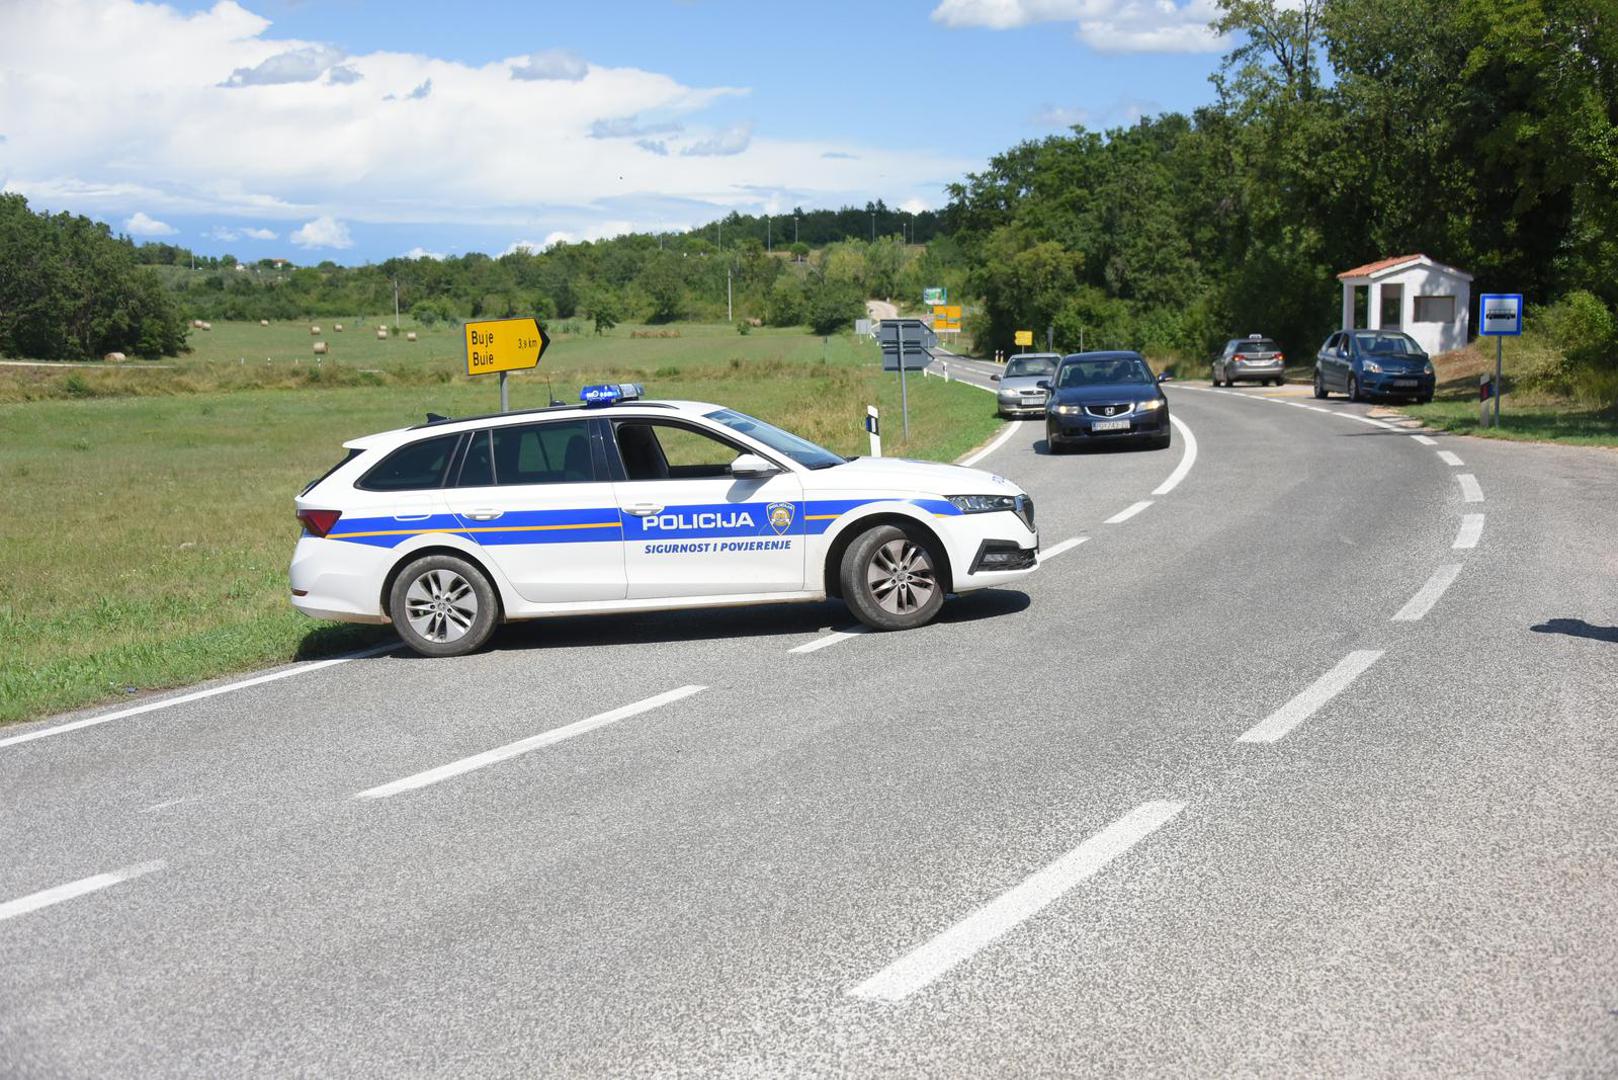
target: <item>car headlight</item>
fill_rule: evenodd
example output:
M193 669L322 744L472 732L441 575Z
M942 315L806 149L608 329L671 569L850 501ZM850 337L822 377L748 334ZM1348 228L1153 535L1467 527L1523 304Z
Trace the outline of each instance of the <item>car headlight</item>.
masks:
M954 495L946 499L964 513L971 514L1014 510L1016 506L1016 497L1007 495Z
M1362 367L1363 371L1370 373L1378 374L1382 372L1381 366L1376 362L1370 359L1366 359L1362 361Z
M1063 415L1079 415L1082 411L1082 406L1076 405L1057 405L1052 408L1057 413Z
M1424 362L1423 373L1426 375L1435 375L1435 370L1430 360Z
M1162 407L1163 403L1162 399L1155 398L1150 400L1139 402L1136 406L1136 411L1143 412L1153 411Z

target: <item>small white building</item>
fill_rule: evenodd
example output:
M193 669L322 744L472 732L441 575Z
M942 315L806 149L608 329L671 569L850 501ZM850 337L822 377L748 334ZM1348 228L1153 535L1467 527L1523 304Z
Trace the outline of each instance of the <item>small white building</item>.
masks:
M1471 274L1439 263L1420 253L1384 259L1345 271L1337 276L1343 285L1342 329L1398 329L1410 335L1431 355L1462 348L1469 336ZM1367 289L1363 318L1357 319L1357 289Z

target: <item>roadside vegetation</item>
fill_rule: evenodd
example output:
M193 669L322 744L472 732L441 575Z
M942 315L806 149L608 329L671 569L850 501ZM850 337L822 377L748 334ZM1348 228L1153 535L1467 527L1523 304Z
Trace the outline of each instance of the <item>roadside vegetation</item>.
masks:
M424 332L418 343L375 339L376 318L354 327L352 354L337 344L317 377L270 344L245 366L228 353L267 339L258 324L215 324L194 355L170 370L0 369L0 386L14 403L23 387L32 400L0 406L0 482L11 504L0 537L0 723L85 705L130 693L336 651L379 638L386 631L319 624L293 613L286 601L286 568L297 533L290 500L301 487L340 458L343 439L418 422L430 411L462 416L496 410L496 380L456 375L446 327ZM917 377L909 382L912 440L899 440L897 377L880 372L875 346L844 335L826 339L766 329L742 336L726 325L678 324L679 337L632 338L638 327L560 337L542 367L557 397L573 401L584 382L640 380L657 396L716 401L761 416L849 455L868 452L862 423L867 403L884 410L888 453L951 460L990 437L996 426L992 397L970 387ZM513 408L546 405L549 391L540 372L512 377ZM289 353L309 351L308 326L302 323L268 335ZM63 389L77 377L84 391Z

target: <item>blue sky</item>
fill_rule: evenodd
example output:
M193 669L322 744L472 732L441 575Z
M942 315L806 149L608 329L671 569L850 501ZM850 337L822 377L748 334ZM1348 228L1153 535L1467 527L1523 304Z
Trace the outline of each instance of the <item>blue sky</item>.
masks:
M141 238L164 238L205 252L359 262L408 253L493 252L637 229L684 228L735 210L752 213L883 199L895 206L939 207L945 185L1012 144L1081 123L1100 128L1207 102L1223 43L1205 31L1213 0L935 0L797 5L689 0L554 4L437 4L368 0L253 0L151 4L122 0L7 0L0 20L0 185L27 195L35 208L89 213Z

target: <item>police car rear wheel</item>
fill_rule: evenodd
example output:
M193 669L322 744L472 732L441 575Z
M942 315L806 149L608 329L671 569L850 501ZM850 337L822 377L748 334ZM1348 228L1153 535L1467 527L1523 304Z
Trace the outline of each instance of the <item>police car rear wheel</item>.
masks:
M844 597L854 615L863 623L877 630L899 630L922 626L933 619L943 603L944 593L938 570L939 563L925 540L894 526L878 526L858 537L845 553L840 573Z
M438 657L464 655L482 646L491 635L496 622L497 604L491 584L477 568L465 560L450 555L430 555L408 564L395 580L390 597L390 609L396 629L405 643L421 655Z

